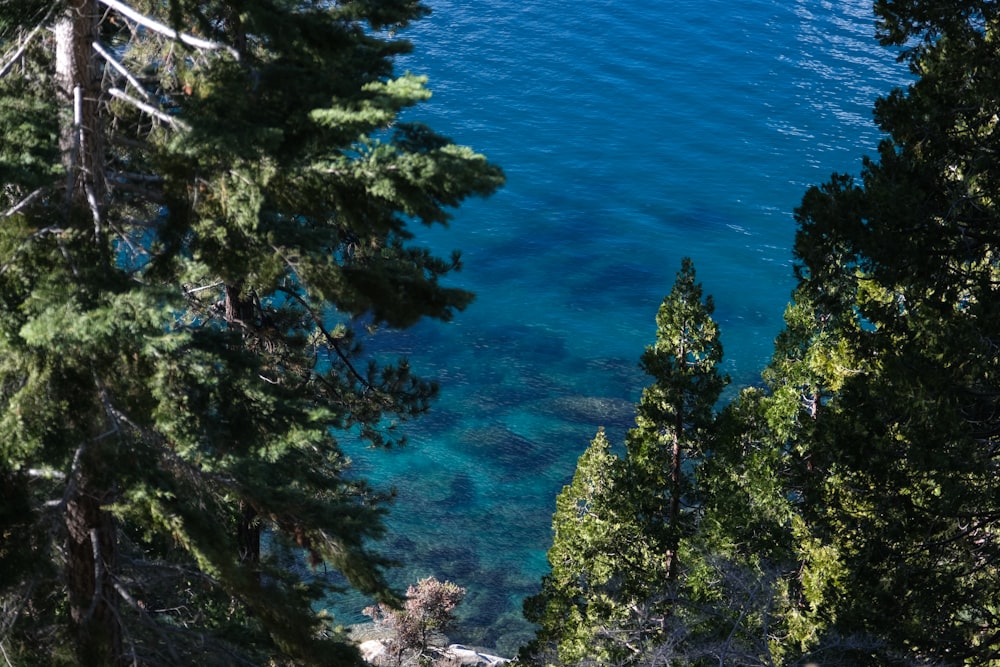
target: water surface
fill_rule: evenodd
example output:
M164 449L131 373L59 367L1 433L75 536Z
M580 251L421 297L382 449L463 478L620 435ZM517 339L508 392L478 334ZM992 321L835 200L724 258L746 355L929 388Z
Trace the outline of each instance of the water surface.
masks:
M441 382L443 395L432 414L409 427L411 446L395 452L353 452L358 470L381 486L395 486L399 493L384 549L406 563L394 576L400 587L430 574L468 587L459 640L512 650L529 635L519 609L545 572L554 497L572 475L576 460L601 425L620 443L646 379L637 368L638 356L655 335L654 316L685 255L692 257L706 292L714 296L726 354L724 368L739 386L753 383L769 357L792 286L793 211L805 189L837 172L858 172L861 155L873 153L879 137L870 117L872 102L905 79L905 69L874 40L870 0L806 1L727 0L610 2L606 0L428 0L434 15L407 31L416 48L400 67L429 76L434 98L406 116L472 146L505 168L509 184L494 197L462 206L449 229L427 229L426 242L441 253L462 249L465 268L451 283L477 292L477 301L451 324L428 323L378 342L383 350L407 354L417 369ZM353 623L365 601L349 596L334 601L339 619Z

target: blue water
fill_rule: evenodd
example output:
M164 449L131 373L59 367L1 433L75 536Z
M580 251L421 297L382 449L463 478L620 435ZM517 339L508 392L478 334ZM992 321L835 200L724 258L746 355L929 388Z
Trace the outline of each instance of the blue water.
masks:
M357 469L380 486L399 489L384 550L405 562L393 578L401 586L429 574L468 587L459 639L510 652L530 634L520 614L522 597L535 591L545 568L554 500L599 425L620 442L646 379L637 368L638 356L655 335L654 315L684 256L691 256L707 293L714 294L726 355L724 365L736 385L754 383L768 358L792 287L793 210L808 185L824 181L834 171L858 172L860 155L873 153L879 137L870 117L873 100L907 78L903 67L876 42L869 0L809 1L722 0L613 2L604 0L429 0L434 15L406 32L416 49L399 67L430 76L433 99L406 116L472 146L505 168L509 184L494 197L461 207L449 229L426 229L425 242L441 253L461 248L466 268L451 283L477 292L477 302L451 324L430 323L378 340L379 349L408 355L416 368L441 382L443 396L430 415L408 426L411 444L404 450L353 452ZM339 620L357 622L362 601L350 596L335 601Z

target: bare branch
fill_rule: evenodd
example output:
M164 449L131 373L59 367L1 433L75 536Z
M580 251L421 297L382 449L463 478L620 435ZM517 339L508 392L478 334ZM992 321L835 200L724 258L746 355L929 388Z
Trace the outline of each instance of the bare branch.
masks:
M224 285L224 282L221 281L208 285L189 289L185 290L185 295L188 296L203 291L220 287Z
M95 527L90 530L90 536L94 566L94 573L95 589L87 612L85 618L91 619L96 611L99 601L103 596L101 592L101 583L103 579L104 571L104 564L103 557L100 546L100 538L98 529Z
M50 468L30 468L26 470L28 476L33 478L65 480L66 476L63 472Z
M104 4L149 29L193 47L210 50L225 50L237 60L241 59L236 49L221 43L203 39L182 33L139 12L126 5L118 0L99 0Z
M148 613L144 606L137 601L116 578L112 583L113 587L127 604L138 613L141 619L149 626L155 629L161 637L166 637L162 627L150 618ZM167 640L162 642L175 664L180 664L180 659L175 650L171 641Z
M95 227L95 238L100 238L102 227L102 218L100 208L92 182L88 180L85 183L84 188L85 194L93 216Z
M42 29L49 20L59 3L51 3L50 7L43 18L22 41L20 46L0 68L0 78L4 77L18 60L22 57L33 39Z
M132 74L109 52L98 42L96 41L91 45L110 65L127 79L129 83L145 97L147 101L152 101L152 96Z
M14 206L3 213L2 218L7 218L17 213L39 197L45 190L45 188L38 188Z
M149 254L146 249L136 245L128 235L113 222L109 222L109 226L126 246L133 257L137 257L141 255L147 255Z
M174 127L185 130L189 129L186 123L132 96L118 88L113 87L108 90L112 96L127 102L144 112Z

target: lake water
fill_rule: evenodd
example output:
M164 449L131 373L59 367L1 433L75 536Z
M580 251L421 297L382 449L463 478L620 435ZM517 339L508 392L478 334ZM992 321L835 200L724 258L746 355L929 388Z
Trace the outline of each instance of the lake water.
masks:
M415 367L442 384L442 397L431 414L408 426L410 445L401 451L353 451L357 470L378 485L399 490L383 548L405 564L392 576L400 587L430 574L457 582L470 591L461 608L463 625L453 638L510 652L531 635L519 611L545 572L555 495L572 476L576 461L600 425L619 443L633 421L633 405L648 381L637 368L639 354L654 339L656 310L673 282L682 257L691 256L706 292L714 296L725 352L724 369L738 386L754 383L769 357L794 282L792 273L793 211L805 189L836 171L858 173L861 155L874 153L879 137L870 116L873 100L907 79L905 68L875 42L870 1L660 0L428 0L434 15L407 31L416 49L399 67L429 76L434 98L405 117L427 124L505 167L509 184L494 197L462 206L449 229L430 229L422 238L441 254L461 248L466 268L451 283L477 292L477 301L451 324L429 323L380 339L379 349L408 355ZM332 601L341 622L359 622L364 600L349 595Z

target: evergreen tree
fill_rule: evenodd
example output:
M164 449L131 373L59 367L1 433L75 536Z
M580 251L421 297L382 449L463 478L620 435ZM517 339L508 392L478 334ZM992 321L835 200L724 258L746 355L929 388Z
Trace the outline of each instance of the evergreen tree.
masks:
M641 366L655 381L644 390L637 408L636 427L628 433L624 460L614 454L602 430L579 460L573 482L559 494L553 522L553 545L547 554L552 572L544 578L541 592L525 603L525 617L541 626L537 638L524 657L542 661L553 650L562 664L663 665L686 652L688 613L683 611L680 557L696 527L690 505L695 501L694 471L708 450L717 401L729 378L717 373L722 354L711 296L704 298L691 260L685 257L673 288L658 309L656 341L641 356Z
M637 408L636 427L629 432L627 440L627 460L631 476L636 510L663 555L668 580L675 581L679 573L678 550L681 539L691 533L690 516L683 508L694 502L693 493L694 468L707 450L715 415L715 406L729 378L718 373L723 354L717 325L712 318L714 304L711 295L702 299L702 287L696 280L694 265L690 258L684 258L672 290L665 298L658 311L656 340L641 356L641 368L655 380L644 390Z
M996 100L1000 91L999 13L995 2L876 2L883 42L906 47L904 54L918 78L906 91L896 91L876 104L876 119L889 136L881 145L877 160L866 160L859 180L841 176L807 194L797 215L800 226L795 248L801 262L801 293L844 323L841 342L850 357L865 360L856 374L846 377L830 403L837 408L820 413L810 447L817 471L807 502L812 532L838 552L847 572L837 626L841 633L867 633L883 646L872 660L907 659L927 662L983 664L1000 659L1000 532L996 467L1000 433L997 336L1000 326L998 303L998 185Z
M802 296L786 309L784 331L777 337L774 357L763 373L764 386L745 389L719 416L712 450L698 471L702 508L697 532L688 542L697 552L697 568L687 576L687 596L702 609L702 620L694 627L692 642L724 664L795 664L813 659L821 664L854 664L835 662L833 653L871 645L870 638L832 633L842 589L843 565L836 547L815 534L810 509L825 465L813 442L820 416L838 408L834 399L845 379L857 372L858 361L850 357L836 319L814 307Z
M648 599L661 583L660 577L666 574L660 558L650 548L649 540L638 523L626 489L623 461L613 453L606 435L601 429L580 458L572 481L557 497L553 525L553 543L547 554L551 570L543 579L540 593L525 601L525 617L540 626L536 639L524 652L527 659L538 660L553 650L561 664L627 664L643 655L648 646L642 641L641 632L635 632L636 614L650 612Z
M382 535L383 498L349 473L341 439L391 446L402 438L390 425L425 412L437 388L412 374L406 361L370 357L360 345L377 328L407 326L424 317L447 319L470 302L471 294L440 284L459 264L459 257L438 258L415 242L413 224L447 223L450 209L470 195L487 195L502 183L502 173L481 156L397 115L430 95L420 77L393 75L393 58L411 47L395 33L428 12L412 0L307 4L265 0L229 2L74 0L64 3L23 0L0 5L0 432L2 617L0 639L10 660L54 664L347 664L358 656L310 606L329 592L328 580L289 567L287 554L300 552L341 572L349 585L384 599L392 599L370 541Z

